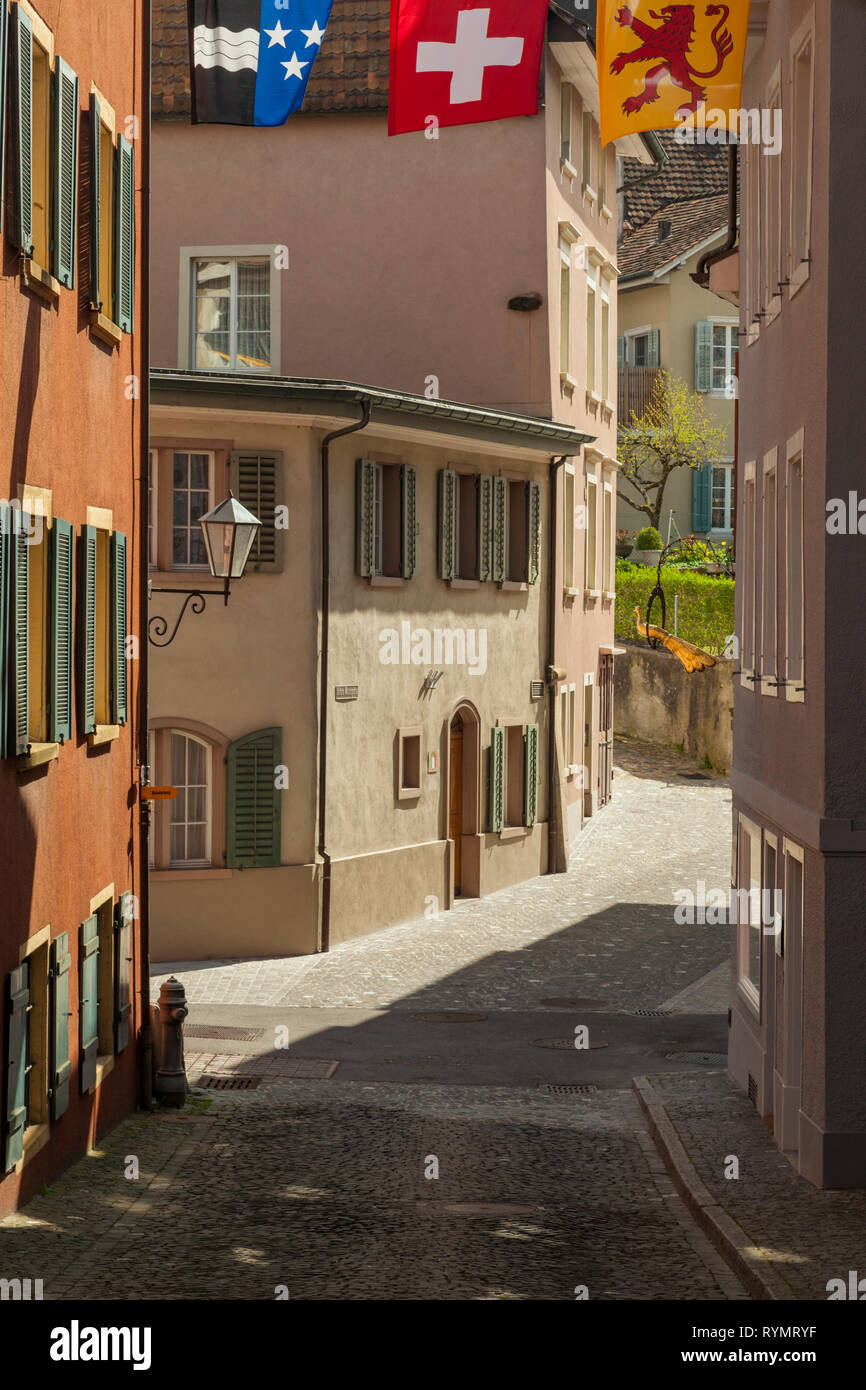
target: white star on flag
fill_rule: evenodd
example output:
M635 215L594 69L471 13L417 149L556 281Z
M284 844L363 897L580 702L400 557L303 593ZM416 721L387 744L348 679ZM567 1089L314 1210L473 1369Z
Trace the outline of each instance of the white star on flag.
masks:
M306 48L314 44L321 46L321 43L324 36L325 30L319 28L317 21L314 21L314 25L312 29L308 30L302 29L301 32L307 36Z
M283 62L282 65L286 70L286 81L291 75L300 79L303 77L302 69L310 64L307 62L303 62L299 61L296 51L293 55L291 62Z
M291 29L283 29L279 20L274 29L264 31L270 39L269 48L278 44L284 48L286 47L285 41L285 37L292 32Z

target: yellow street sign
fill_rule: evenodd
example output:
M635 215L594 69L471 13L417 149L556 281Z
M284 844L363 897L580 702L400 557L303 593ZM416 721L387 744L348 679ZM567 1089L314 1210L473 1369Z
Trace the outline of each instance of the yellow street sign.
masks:
M147 786L142 789L142 799L146 801L157 800L170 800L175 798L178 794L178 789L171 786Z

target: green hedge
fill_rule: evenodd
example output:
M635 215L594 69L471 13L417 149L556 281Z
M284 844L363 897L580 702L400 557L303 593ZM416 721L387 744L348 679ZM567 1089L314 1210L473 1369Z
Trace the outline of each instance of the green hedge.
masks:
M716 655L721 654L730 635L734 633L734 579L716 578L666 567L661 570L667 608L666 629L674 633L674 597L679 596L677 632L679 636ZM615 631L618 638L633 638L637 636L634 609L638 605L645 620L649 596L656 583L657 567L634 565L619 559L616 564L616 586ZM651 621L658 626L661 621L660 603L655 601Z

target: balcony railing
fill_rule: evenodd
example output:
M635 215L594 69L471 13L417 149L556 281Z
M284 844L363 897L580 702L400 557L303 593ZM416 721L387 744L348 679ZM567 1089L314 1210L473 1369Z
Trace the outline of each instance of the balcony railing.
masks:
M618 379L618 423L621 428L631 423L632 415L642 415L651 399L660 371L657 367L624 366L620 369Z

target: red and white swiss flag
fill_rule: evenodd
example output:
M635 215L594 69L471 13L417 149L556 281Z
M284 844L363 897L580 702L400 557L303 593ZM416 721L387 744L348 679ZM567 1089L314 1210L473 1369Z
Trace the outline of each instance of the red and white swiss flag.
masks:
M538 85L549 0L489 0L483 7L470 0L392 0L389 118L389 135L429 128L431 116L443 127L535 114L538 109Z

